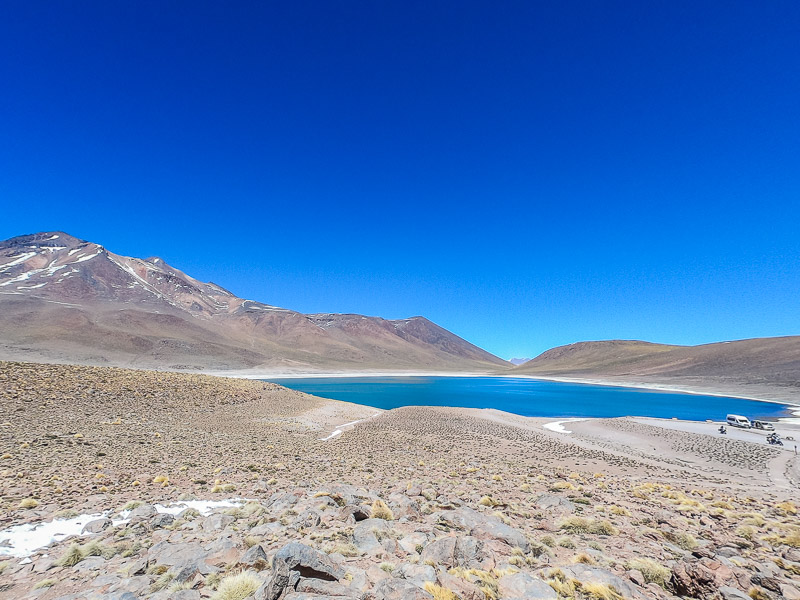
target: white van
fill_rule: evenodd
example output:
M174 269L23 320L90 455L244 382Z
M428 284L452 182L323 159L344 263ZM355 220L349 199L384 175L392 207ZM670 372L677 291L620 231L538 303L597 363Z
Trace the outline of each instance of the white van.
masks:
M746 417L738 415L729 414L727 417L727 424L734 427L750 428L752 427L750 421Z

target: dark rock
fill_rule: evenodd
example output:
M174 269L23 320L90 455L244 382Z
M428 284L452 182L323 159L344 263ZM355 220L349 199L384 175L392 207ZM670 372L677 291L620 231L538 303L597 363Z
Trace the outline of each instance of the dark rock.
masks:
M345 520L351 515L356 522L359 522L370 518L371 512L370 507L363 505L346 505L341 509L340 514L341 518Z
M82 533L91 533L95 534L103 531L112 525L111 519L105 518L101 518L88 522L82 529Z
M733 573L730 568L718 561L708 558L693 561L685 560L679 562L672 568L672 574L668 583L668 589L677 595L698 598L712 597L720 587L724 586L733 580Z
M186 565L178 568L173 581L180 583L183 583L192 579L197 575L199 571L196 566L192 565Z
M155 529L162 528L166 527L170 525L175 521L175 517L168 513L160 513L151 519L150 523L151 527Z
M750 580L753 584L758 585L776 593L781 593L780 583L777 578L773 577L756 574L751 576Z
M273 576L266 589L264 597L268 600L277 600L287 587L293 589L301 577L317 579L325 581L337 581L343 577L344 571L333 562L327 555L301 543L290 543L279 550L275 555L273 561Z
M239 565L246 566L260 571L268 565L268 558L262 546L257 544L249 548L241 557L238 562Z

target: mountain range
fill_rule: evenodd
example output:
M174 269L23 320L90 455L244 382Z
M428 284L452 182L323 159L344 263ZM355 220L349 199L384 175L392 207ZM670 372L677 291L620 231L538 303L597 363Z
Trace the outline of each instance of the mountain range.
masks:
M627 385L646 384L779 399L800 398L800 336L751 339L694 346L665 345L633 340L582 342L554 348L534 358L505 361L420 316L397 320L354 314L307 314L239 297L216 284L199 281L157 258L140 259L118 255L95 243L81 240L62 232L45 232L12 238L0 243L0 359L127 366L142 368L264 374L350 371L369 372L470 372L601 381Z
M0 243L0 357L14 359L175 369L291 371L337 370L489 370L511 365L422 317L394 320L354 314L308 314L240 298L216 284L200 282L157 258L139 259L118 255L97 244L75 238L63 232L45 232L12 238Z
M638 383L728 394L797 401L800 397L800 335L750 339L691 346L676 346L629 340L582 342L554 348L511 370L509 374L523 375L547 378L565 378L611 382L629 385Z

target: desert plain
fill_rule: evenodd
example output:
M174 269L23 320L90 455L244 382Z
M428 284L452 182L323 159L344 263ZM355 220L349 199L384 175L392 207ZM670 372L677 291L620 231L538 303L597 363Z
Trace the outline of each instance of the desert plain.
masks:
M4 362L0 364L0 598L131 600L139 598L308 600L318 598L475 600L523 598L697 598L800 599L800 523L797 516L800 469L792 440L782 447L768 446L759 431L717 433L718 424L629 418L553 422L489 410L411 407L387 411L314 397L261 381L119 368ZM20 542L30 526L55 522L68 536L34 549ZM800 438L798 425L778 424L782 437Z

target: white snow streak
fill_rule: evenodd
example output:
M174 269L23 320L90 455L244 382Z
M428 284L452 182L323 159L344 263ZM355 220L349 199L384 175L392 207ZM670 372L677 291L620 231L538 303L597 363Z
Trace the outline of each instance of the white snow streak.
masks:
M562 420L543 424L543 428L556 432L569 434L573 432L568 430L563 426L563 423L576 422L589 420L585 418L570 418Z
M60 519L34 524L24 524L11 527L0 532L0 556L8 556L21 558L29 556L39 549L73 536L85 537L93 534L82 532L84 526L91 521L110 516L111 510L100 513L84 514L68 519ZM166 505L155 504L154 506L158 513L165 513L176 515L189 508L195 509L204 517L219 508L231 508L243 504L246 500L239 498L215 501L188 501L173 503ZM130 511L124 511L119 514L119 519L112 519L112 524L116 526L127 523L129 519Z

